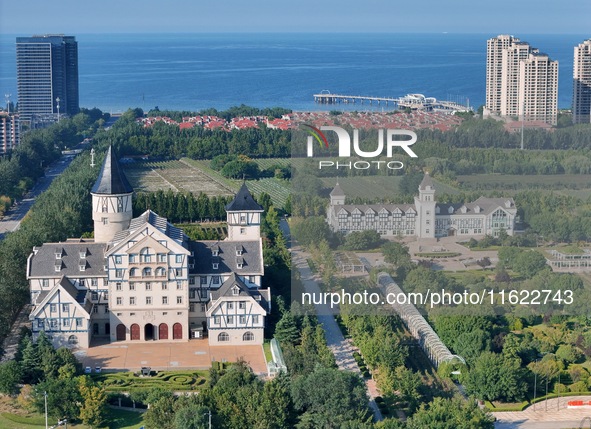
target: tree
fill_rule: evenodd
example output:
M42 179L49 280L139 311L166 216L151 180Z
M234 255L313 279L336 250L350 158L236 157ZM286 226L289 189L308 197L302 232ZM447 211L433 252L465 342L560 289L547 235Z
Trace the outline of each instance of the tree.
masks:
M20 366L18 362L14 361L8 361L0 365L0 393L4 393L9 395L13 395L19 392L18 386L22 379L23 374Z
M407 420L407 429L423 429L427 428L434 429L494 429L494 418L489 414L479 409L475 401L464 401L456 398L452 399L435 398L433 402L422 406L411 418Z
M385 262L398 266L405 264L410 262L410 255L407 247L400 243L396 242L386 242L382 247L382 253L384 257Z
M152 403L150 403L150 407L144 415L144 419L148 428L169 429L174 429L175 419L175 400L173 395L168 396L164 396Z
M288 310L284 312L282 318L278 322L275 329L275 336L280 343L286 343L295 344L299 339L300 334L297 326L295 318L291 312Z
M177 409L174 416L174 429L206 429L209 427L208 422L208 415L210 411L206 406L191 406L187 405Z
M300 424L296 427L319 427L328 429L335 428L341 428L345 422L358 421L365 421L371 419L367 404L367 397L365 386L359 376L353 373L320 367L308 374L295 379L292 383L291 393L295 409L300 412ZM307 422L314 422L313 426L301 424Z
M492 401L497 400L511 401L518 400L522 400L525 396L527 389L527 384L525 381L525 372L521 367L521 363L520 359L513 359L504 357L501 355L490 352L483 352L476 360L473 366L470 370L465 381L465 385L468 392L480 399Z
M556 357L560 359L567 364L575 363L579 361L583 357L583 353L577 348L570 344L564 344L559 346L556 352Z
M380 244L381 240L380 234L376 231L372 230L367 230L363 231L356 231L352 232L345 237L345 245L348 249L353 250L366 250L374 248Z
M76 419L79 415L79 409L78 404L81 400L78 384L78 380L74 379L68 380L48 379L34 386L33 401L34 405L38 412L43 413L45 408L45 402L44 393L47 392L47 402L48 414L54 418L61 418Z
M104 423L106 416L107 395L104 389L92 383L88 377L82 376L80 379L79 388L82 401L79 417L84 423L94 428L98 427Z
M293 222L291 226L292 237L300 244L304 246L308 246L313 243L317 243L324 239L329 242L331 241L333 233L323 217L317 216L313 216Z
M531 278L546 267L546 259L542 253L538 251L533 250L520 253L517 257L514 264L514 269L525 278Z

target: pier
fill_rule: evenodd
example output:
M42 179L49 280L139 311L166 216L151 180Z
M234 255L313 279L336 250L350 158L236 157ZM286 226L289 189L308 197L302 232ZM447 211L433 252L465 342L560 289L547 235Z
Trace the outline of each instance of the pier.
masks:
M435 111L451 113L456 112L464 112L474 110L468 104L464 105L457 102L449 101L440 101L433 97L427 97L422 94L407 94L406 96L397 98L391 97L383 97L356 95L333 94L324 89L321 93L313 95L315 103L324 104L364 104L392 106L397 109L402 108L408 108L415 110Z

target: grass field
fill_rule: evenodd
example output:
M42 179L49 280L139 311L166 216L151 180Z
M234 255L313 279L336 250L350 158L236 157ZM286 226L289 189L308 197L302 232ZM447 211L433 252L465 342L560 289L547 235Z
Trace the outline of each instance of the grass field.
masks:
M508 175L486 174L458 176L457 179L463 189L468 190L477 189L522 190L530 188L564 190L563 192L571 192L579 190L586 190L589 194L591 191L591 175L573 175L569 174L549 175Z
M11 413L0 413L0 429L45 429L44 416L40 414L31 414L26 417ZM143 420L143 413L118 409L108 408L109 429L138 429L144 425ZM68 423L68 428L77 429L89 429L89 426L81 424L74 424ZM48 424L53 425L57 422L53 419L49 419Z
M159 162L137 162L124 165L125 174L136 191L154 192L160 189L165 190L171 189L176 192L180 191L189 192L196 194L202 192L209 196L222 195L233 195L234 188L228 186L224 183L212 178L201 170L181 161L161 161Z

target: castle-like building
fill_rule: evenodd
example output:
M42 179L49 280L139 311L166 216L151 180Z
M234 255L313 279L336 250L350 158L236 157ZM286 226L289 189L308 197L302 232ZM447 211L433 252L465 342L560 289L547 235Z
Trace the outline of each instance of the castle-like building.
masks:
M222 241L192 241L181 230L150 210L136 218L132 216L133 189L124 175L113 150L109 148L92 192L92 213L94 224L94 239L71 239L58 243L46 243L34 249L28 260L27 271L33 308L30 317L34 337L44 330L55 346L88 348L94 338L115 341L185 341L207 335L210 345L229 345L262 343L266 316L270 310L270 290L260 288L264 269L260 227L263 210L244 184L227 208L228 238Z
M338 183L330 194L330 204L327 211L327 220L333 231L347 234L354 231L374 230L384 237L396 237L413 236L419 238L435 238L453 236L468 238L489 235L496 237L503 231L513 236L517 211L513 198L490 198L480 197L474 202L463 204L438 204L435 199L435 188L432 180L427 172L418 188L418 195L414 199L414 204L345 204L345 194Z

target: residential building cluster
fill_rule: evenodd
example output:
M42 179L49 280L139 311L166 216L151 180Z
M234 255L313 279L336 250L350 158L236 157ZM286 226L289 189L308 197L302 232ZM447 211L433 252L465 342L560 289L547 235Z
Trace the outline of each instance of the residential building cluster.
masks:
M55 346L88 348L93 339L112 341L181 341L208 336L210 344L262 344L266 316L270 310L270 290L261 288L264 266L260 228L263 209L255 201L244 184L227 208L228 239L222 241L193 241L164 218L149 210L138 217L132 218L132 190L110 147L98 178L91 192L95 239L70 239L64 242L44 244L34 249L28 260L27 271L33 308L30 317L34 337L44 330Z
M515 37L510 35L500 35L487 40L486 80L486 94L485 115L499 115L505 117L516 117L524 121L542 121L553 125L557 124L558 102L558 62L553 60L546 54Z
M19 144L20 138L20 122L19 115L6 112L0 112L0 154L5 154L9 152Z

